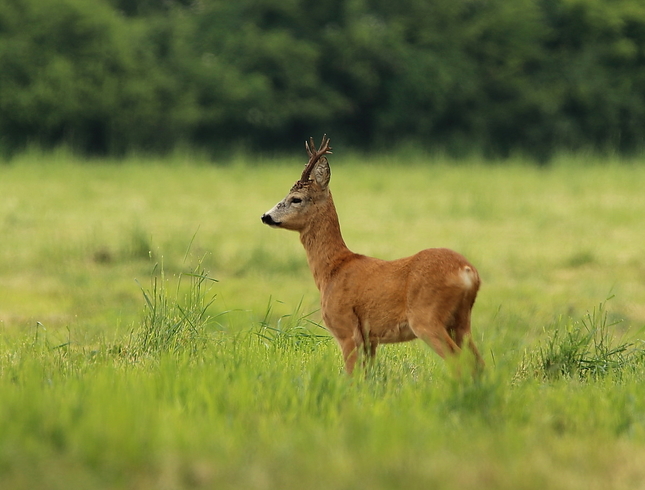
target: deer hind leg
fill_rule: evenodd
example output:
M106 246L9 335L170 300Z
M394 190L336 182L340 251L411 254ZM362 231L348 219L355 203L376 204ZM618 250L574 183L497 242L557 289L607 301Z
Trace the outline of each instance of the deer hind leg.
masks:
M471 316L472 302L466 299L459 305L453 316L453 320L449 327L450 334L454 339L456 344L461 348L465 342L474 357L476 371L483 369L485 365L484 361L475 344L471 334Z
M414 334L428 344L440 357L445 358L450 355L460 354L461 348L450 333L446 325L449 318L443 318L436 309L426 308L421 309L414 309L408 313L408 319L410 327Z
M435 298L430 304L420 305L418 301L407 309L410 327L416 335L430 345L441 357L445 358L449 355L459 355L465 342L473 355L477 371L483 368L484 362L470 334L471 311L477 291L453 289L446 291L442 298Z

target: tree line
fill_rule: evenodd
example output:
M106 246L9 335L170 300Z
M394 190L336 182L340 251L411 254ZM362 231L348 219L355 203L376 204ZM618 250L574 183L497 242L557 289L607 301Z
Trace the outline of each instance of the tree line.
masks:
M282 150L300 146L305 137L329 132L335 141L361 149L378 149L407 144L454 153L480 151L497 156L519 150L542 157L556 150L590 149L632 152L643 148L645 129L645 3L640 0L95 0L3 0L0 4L0 151L14 151L30 143L48 147L64 144L91 154L119 154L135 150L163 152L180 145L217 150L239 144L257 150Z

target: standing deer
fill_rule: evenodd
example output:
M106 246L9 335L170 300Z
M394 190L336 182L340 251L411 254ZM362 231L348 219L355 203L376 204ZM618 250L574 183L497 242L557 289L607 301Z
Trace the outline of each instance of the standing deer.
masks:
M340 345L348 374L352 372L359 354L368 359L374 358L378 344L402 342L420 338L428 344L442 357L459 354L465 340L474 357L479 370L485 365L470 335L471 312L480 284L478 272L463 256L451 250L442 248L426 249L410 257L387 261L354 253L348 249L342 237L338 217L329 187L331 172L326 155L332 152L326 134L317 151L312 137L305 145L309 160L300 178L293 186L286 197L261 217L262 222L273 227L297 231L306 252L308 263L321 296L321 311L325 325Z

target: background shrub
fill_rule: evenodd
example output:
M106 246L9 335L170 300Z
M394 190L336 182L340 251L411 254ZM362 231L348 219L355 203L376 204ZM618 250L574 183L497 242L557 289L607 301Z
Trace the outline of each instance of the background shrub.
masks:
M242 145L270 151L300 146L303 137L328 131L340 143L362 149L406 144L458 153L477 151L499 156L518 150L543 158L558 150L588 149L632 152L642 148L645 125L645 6L638 0L433 0L402 0L396 3L379 0L241 0L233 3L220 0L95 0L5 0L0 7L0 147L11 152L33 142L44 147L67 144L87 153L117 154L134 150L165 151L182 144L216 150Z

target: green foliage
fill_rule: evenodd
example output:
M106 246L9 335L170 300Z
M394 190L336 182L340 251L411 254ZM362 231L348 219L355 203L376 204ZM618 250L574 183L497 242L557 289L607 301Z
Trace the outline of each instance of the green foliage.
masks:
M535 373L548 379L577 378L582 380L595 379L611 376L616 379L620 379L625 371L631 369L642 361L645 352L640 344L619 340L617 345L612 330L619 322L610 322L603 302L589 313L580 321L569 320L563 323L562 318L547 330L548 338L540 347L532 362Z
M645 406L641 392L642 360L631 359L634 364L621 380L592 377L584 385L563 377L558 384L529 378L512 382L513 365L493 365L478 379L451 377L422 345L409 343L397 347L400 358L381 361L377 375L347 377L343 372L335 343L318 341L303 348L300 326L309 322L296 311L292 317L264 321L259 332L282 331L275 337L260 336L246 325L233 331L211 332L201 349L183 353L125 358L123 349L106 342L91 350L69 339L57 342L39 327L28 335L0 336L0 432L0 477L7 488L62 488L126 489L135 487L176 488L356 488L366 484L375 489L415 488L430 485L450 489L473 485L480 489L519 488L580 488L616 482L619 467L621 488L637 488L643 477L642 445L645 440ZM180 304L169 298L168 308L199 309L203 296ZM500 341L492 349L505 349Z
M306 135L332 131L338 143L367 148L412 144L457 153L484 151L491 155L506 155L518 149L544 159L560 148L632 151L642 148L645 123L645 9L639 0L474 0L402 0L398 2L349 0L268 0L138 1L100 0L89 4L80 0L6 0L0 7L0 149L12 150L33 142L47 147L66 143L83 152L116 154L131 150L166 151L184 143L219 151L235 142L267 150L294 148Z
M323 326L315 322L310 319L313 313L302 314L302 300L297 306L293 313L287 315L283 315L278 318L274 327L272 324L271 318L272 312L272 303L270 299L264 317L260 322L259 330L254 333L268 346L279 348L293 348L314 349L323 343L329 342L331 338L325 331ZM312 327L318 331L312 331Z
M152 285L149 290L142 289L145 302L145 315L143 321L133 332L125 353L135 359L143 356L159 356L165 354L186 354L193 357L205 347L207 340L207 328L210 319L207 310L215 300L215 295L209 300L205 294L210 282L217 281L209 277L199 264L192 273L179 275L175 299L171 298L168 293L166 276L162 265L157 275L155 266L151 281ZM182 280L186 276L190 282L183 302L179 301Z

